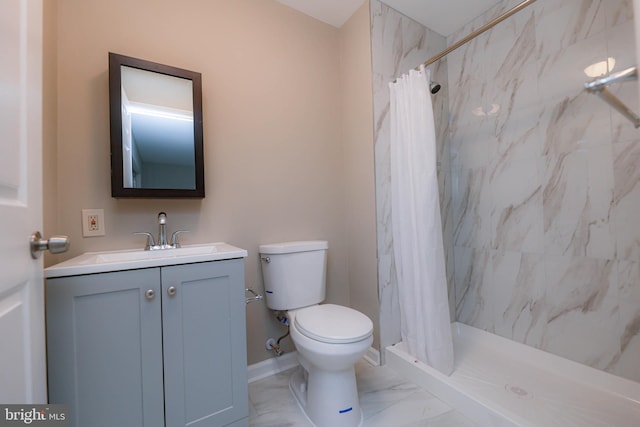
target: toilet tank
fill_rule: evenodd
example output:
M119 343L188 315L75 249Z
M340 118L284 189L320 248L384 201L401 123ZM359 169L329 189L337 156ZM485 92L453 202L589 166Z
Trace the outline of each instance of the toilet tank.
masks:
M325 299L326 277L327 241L297 241L260 245L259 248L267 307L274 310L291 310L320 303Z

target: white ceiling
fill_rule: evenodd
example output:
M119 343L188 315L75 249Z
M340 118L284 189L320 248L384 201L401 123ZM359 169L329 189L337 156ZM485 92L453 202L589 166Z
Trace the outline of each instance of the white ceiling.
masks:
M380 0L385 4L444 36L448 36L496 4L501 0ZM332 3L338 3L340 0L331 0Z
M336 27L340 28L363 3L366 0L275 0L281 3L312 17Z
M445 36L449 35L500 1L498 0L380 0L385 4L431 29ZM324 22L340 28L364 2L364 0L276 0L281 3Z

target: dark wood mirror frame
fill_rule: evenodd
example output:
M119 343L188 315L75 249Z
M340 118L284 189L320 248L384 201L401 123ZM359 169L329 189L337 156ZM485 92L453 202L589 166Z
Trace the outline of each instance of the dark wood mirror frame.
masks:
M110 107L111 159L111 177L112 197L117 198L204 198L204 163L202 113L202 82L200 73L109 52L109 85ZM122 123L121 67L122 65L139 69L191 80L193 92L193 111L195 166L195 189L136 188L130 188L124 187L123 166Z

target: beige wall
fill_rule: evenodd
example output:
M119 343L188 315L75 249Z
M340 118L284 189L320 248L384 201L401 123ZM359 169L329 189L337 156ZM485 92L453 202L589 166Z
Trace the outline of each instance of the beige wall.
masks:
M346 231L346 248L348 256L348 274L350 289L350 305L370 317L374 323L376 333L373 346L377 348L379 341L378 327L379 309L377 286L377 267L376 234L373 129L373 110L369 2L365 2L340 30L340 91L342 98L342 132L344 155L344 198Z
M375 262L374 228L369 227L374 208L362 215L373 197L371 143L351 136L356 130L342 124L343 83L340 51L346 51L352 42L341 43L341 31L290 9L272 0L198 0L182 2L163 0L55 0L46 12L54 43L46 43L45 114L45 152L53 153L45 162L45 187L53 196L45 196L45 234L68 234L73 242L69 254L46 258L47 265L89 251L142 247L145 239L131 234L137 231L157 232L156 215L161 210L167 211L170 230L188 229L191 233L181 236L183 244L226 241L249 251L245 269L247 286L263 291L257 249L260 243L306 239L327 239L330 245L327 302L350 305L350 287L354 303L372 317L377 318ZM109 51L202 72L203 86L206 199L202 200L127 200L110 198L110 184L107 55ZM248 360L250 364L273 356L263 348L267 337L277 337L285 332L262 303L247 306ZM106 237L82 238L80 214L83 208L105 209ZM348 239L360 239L363 231L373 233L364 239L371 247L360 255L360 247ZM360 120L356 107L347 107L345 117ZM371 97L370 93L361 92L364 86L353 95ZM363 16L356 25L365 30ZM362 230L355 215L364 219ZM369 191L368 197L359 196L359 191ZM342 133L349 135L344 146Z

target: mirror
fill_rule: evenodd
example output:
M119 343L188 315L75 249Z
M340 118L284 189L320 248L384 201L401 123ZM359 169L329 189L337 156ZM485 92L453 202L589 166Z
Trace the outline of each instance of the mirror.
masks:
M113 197L150 198L204 198L204 176L201 77L199 73L113 53L109 53L109 76L111 143L111 180Z

